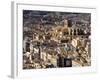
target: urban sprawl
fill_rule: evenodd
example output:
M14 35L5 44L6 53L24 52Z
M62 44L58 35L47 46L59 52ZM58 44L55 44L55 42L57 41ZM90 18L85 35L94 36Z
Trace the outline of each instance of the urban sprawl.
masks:
M91 66L91 14L89 13L82 13L56 12L43 11L39 11L23 10L23 69L34 69L57 68L74 67L78 67Z

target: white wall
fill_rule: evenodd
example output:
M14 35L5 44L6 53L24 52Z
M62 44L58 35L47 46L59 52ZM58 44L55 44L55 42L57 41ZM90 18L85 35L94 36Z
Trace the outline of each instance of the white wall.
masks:
M10 70L11 65L10 67L11 61L10 62L11 58L11 0L1 0L0 3L0 80L11 80L10 75L10 71L11 69ZM98 72L96 73L92 73L80 74L64 75L63 77L57 76L46 79L47 80L99 80L100 76L99 78L100 74L100 61L99 63L100 59L100 50L99 52L100 48L99 50L100 46L100 40L99 42L100 36L99 37L100 32L100 28L99 24L100 26L99 20L100 22L100 7L99 2L100 4L99 0L28 0L30 1L34 1L34 3L42 4L46 4L61 5L69 5L78 6L82 7L80 6L92 7L96 7L97 9L97 26L94 26L98 28L95 28L95 29L97 37L95 37L96 39L96 43L94 44L98 45L94 47L97 47L96 54L98 54ZM40 79L38 76L38 80L42 80L44 79ZM23 79L26 80L33 80L31 79ZM24 1L26 0L22 0Z

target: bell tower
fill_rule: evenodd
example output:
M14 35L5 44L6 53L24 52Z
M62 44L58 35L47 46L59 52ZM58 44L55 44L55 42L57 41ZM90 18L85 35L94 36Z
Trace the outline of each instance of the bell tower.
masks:
M68 28L68 20L66 19L64 19L63 24L64 22L64 27Z

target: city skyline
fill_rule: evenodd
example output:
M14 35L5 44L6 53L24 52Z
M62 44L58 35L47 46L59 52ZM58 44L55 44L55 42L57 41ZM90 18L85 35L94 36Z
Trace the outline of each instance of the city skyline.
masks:
M53 68L74 67L78 67L91 66L91 13L82 13L64 12L46 11L41 11L27 10L23 10L23 69L32 69Z

